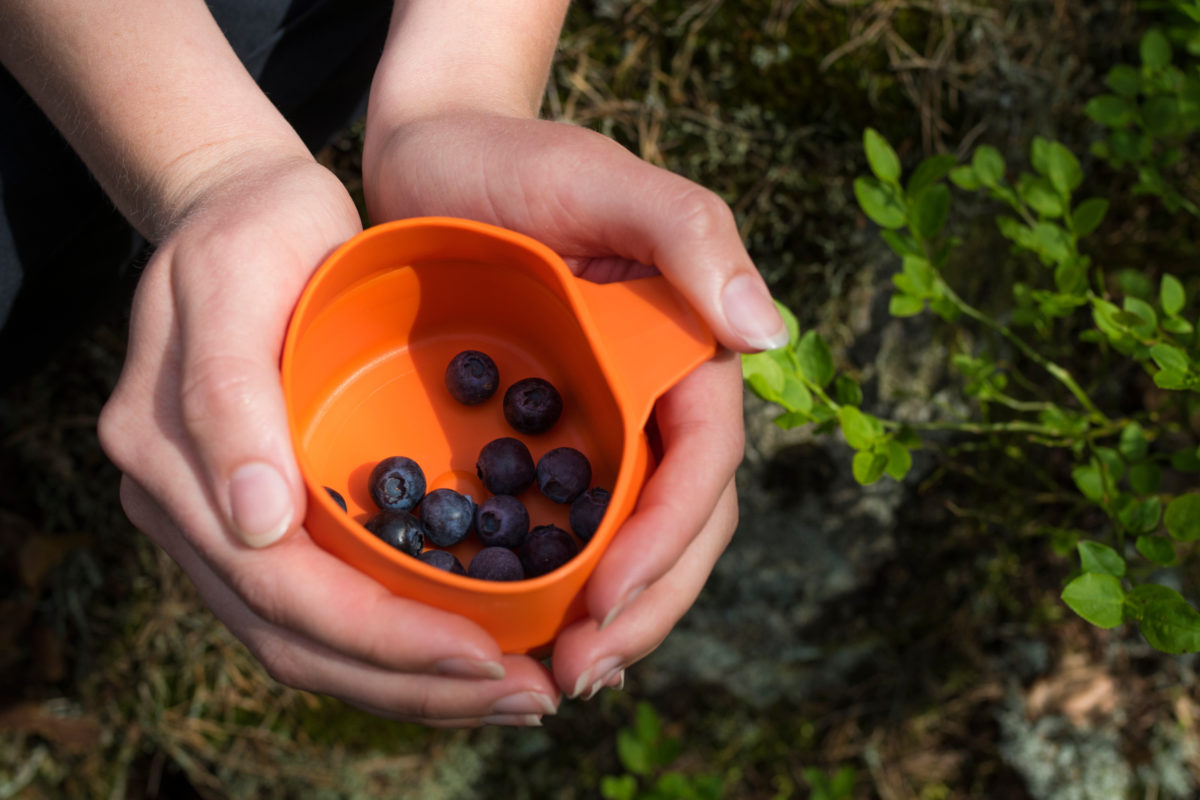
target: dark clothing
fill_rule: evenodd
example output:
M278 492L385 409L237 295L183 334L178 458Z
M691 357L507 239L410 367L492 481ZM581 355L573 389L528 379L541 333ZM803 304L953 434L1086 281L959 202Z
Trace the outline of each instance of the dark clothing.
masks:
M128 302L137 270L148 254L146 243L120 215L75 154L7 70L0 68L0 381L12 380L46 360L56 347L94 321L115 302ZM209 8L238 55L264 91L314 151L362 115L370 80L386 35L391 3L377 0L209 0Z

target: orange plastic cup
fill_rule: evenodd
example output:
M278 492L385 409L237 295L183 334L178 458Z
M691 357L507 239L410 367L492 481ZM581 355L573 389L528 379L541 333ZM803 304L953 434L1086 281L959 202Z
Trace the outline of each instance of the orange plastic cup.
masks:
M715 355L715 341L703 322L661 276L600 285L577 279L553 250L519 233L468 220L430 217L404 220L371 227L342 246L317 270L299 300L286 334L281 371L294 446L308 491L306 529L318 544L398 594L471 618L491 633L506 653L542 653L563 628L586 613L582 588L619 526L631 512L653 465L645 428L656 399L693 368ZM547 575L515 582L485 581L444 572L388 546L361 526L376 510L367 489L369 470L384 457L403 454L421 464L430 490L446 487L470 494L478 504L488 496L474 469L479 450L500 436L513 436L527 443L535 461L548 450L565 444L581 451L592 461L593 483L611 490L610 506L599 528L574 559ZM563 396L564 411L557 425L542 435L522 435L509 428L502 411L503 390L519 379L536 376L551 381ZM500 388L487 403L465 407L450 396L443 379L450 358L466 348L487 352L499 366ZM521 494L534 525L554 523L569 531L568 508L543 498L535 485ZM451 549L465 566L481 546L474 535ZM338 491L348 503L348 514L331 499L325 487Z

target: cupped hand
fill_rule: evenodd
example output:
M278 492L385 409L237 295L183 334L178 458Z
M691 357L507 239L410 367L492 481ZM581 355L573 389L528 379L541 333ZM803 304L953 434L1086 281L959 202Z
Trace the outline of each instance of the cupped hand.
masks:
M776 347L787 341L786 328L739 237L731 210L713 193L673 173L649 165L606 137L582 128L549 121L470 113L450 113L406 122L384 131L368 123L364 160L364 181L369 213L374 221L425 215L462 216L519 231L555 249L581 278L604 282L662 273L705 319L725 349L670 390L656 405L655 420L662 447L661 462L642 492L637 507L614 538L587 585L588 616L561 633L553 653L553 672L559 687L573 697L589 697L602 687L621 684L625 667L655 649L692 604L736 527L737 503L733 477L743 453L740 364L735 353Z
M209 606L281 683L338 697L381 716L435 725L532 724L557 707L559 693L550 672L529 657L504 656L488 633L467 619L398 597L317 546L300 526L305 511L304 490L291 446L278 368L283 339L292 308L310 274L328 253L360 230L358 213L338 179L310 158L251 152L196 179L194 198L158 247L141 278L134 302L128 354L121 377L101 416L99 431L103 448L123 473L121 497L128 516L184 568Z

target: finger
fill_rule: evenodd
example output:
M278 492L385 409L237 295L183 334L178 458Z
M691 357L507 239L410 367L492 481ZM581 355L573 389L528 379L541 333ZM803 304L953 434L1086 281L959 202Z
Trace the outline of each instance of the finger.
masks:
M481 627L462 617L389 593L385 588L317 546L303 531L268 551L240 550L227 563L213 558L188 542L172 517L153 499L154 495L127 475L121 482L121 501L128 517L186 570L210 608L242 639L254 619L281 631L291 631L301 641L392 672L421 672L498 681L505 677L499 645Z
M663 443L663 458L643 489L634 513L627 519L613 539L589 581L587 598L590 615L602 625L612 620L650 584L668 571L707 522L743 455L740 372L737 356L726 351L697 369L664 396L656 405L656 416Z
M594 619L586 618L565 630L557 639L553 659L554 674L559 686L571 697L588 699L605 686L622 685L624 669L657 648L695 601L715 563L730 541L737 521L737 497L735 485L731 480L726 486L707 523L669 571L635 598L616 620L602 628Z

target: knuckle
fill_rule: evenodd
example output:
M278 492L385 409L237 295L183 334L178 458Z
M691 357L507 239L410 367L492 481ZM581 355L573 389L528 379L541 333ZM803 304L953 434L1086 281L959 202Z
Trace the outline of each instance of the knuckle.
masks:
M214 355L201 358L189 365L183 377L180 392L180 412L183 423L190 431L205 430L215 422L243 416L254 403L258 394L252 379L252 366L247 359L231 355Z
M316 686L312 685L310 670L305 669L301 662L299 650L294 644L279 636L265 636L254 644L253 652L269 676L278 683L299 690L316 690Z
M736 227L732 211L726 203L716 194L710 190L699 186L691 186L674 203L682 235L692 239L712 239Z

